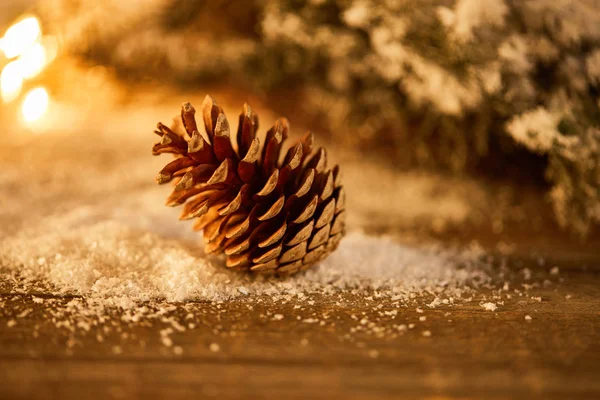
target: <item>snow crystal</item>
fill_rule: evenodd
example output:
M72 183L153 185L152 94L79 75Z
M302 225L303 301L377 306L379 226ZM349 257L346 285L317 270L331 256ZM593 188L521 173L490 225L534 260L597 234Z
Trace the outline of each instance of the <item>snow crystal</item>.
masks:
M311 324L319 322L319 320L314 318L308 318L301 321L304 323Z
M492 311L492 312L496 310L497 309L497 305L494 303L489 302L481 304L481 308L482 307L487 311Z
M180 346L174 346L173 349L174 354L178 355L182 355L184 351L183 352L183 348Z

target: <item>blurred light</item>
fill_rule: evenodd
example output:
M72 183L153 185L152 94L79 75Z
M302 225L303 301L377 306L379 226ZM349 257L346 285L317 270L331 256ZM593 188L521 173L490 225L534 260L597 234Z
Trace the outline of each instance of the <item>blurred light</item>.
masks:
M49 97L48 93L44 87L40 87L32 90L27 94L23 102L21 111L25 121L30 123L39 120L45 113L48 107L49 101Z
M58 53L58 41L56 37L52 35L44 35L40 41L44 49L45 53L45 63L48 64L52 62L56 57Z
M18 97L21 91L23 82L23 77L19 60L15 60L7 64L0 75L0 87L2 98L5 103L11 102Z
M7 30L1 43L3 52L7 58L13 58L18 56L30 48L38 39L41 35L41 30L39 22L36 17L28 17L16 23Z
M44 67L46 63L46 52L43 46L39 42L24 52L18 60L21 68L21 73L24 79L28 79L34 77L40 73Z

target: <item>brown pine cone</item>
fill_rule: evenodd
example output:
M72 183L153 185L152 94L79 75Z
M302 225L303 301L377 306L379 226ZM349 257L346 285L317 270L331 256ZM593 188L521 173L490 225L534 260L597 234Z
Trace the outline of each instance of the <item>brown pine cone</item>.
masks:
M325 149L319 148L313 155L313 134L309 132L297 143L288 149L282 162L279 162L283 141L287 138L290 127L286 118L279 118L268 132L262 150L256 134L258 127L258 117L246 103L239 117L236 144L232 143L229 124L222 109L211 97L206 96L202 108L206 136L199 133L195 119L195 110L190 103L182 104L180 132L159 123L155 132L163 139L153 147L153 154L172 153L177 157L161 170L156 179L161 184L174 180L174 189L166 203L170 206L185 204L180 219L185 220L197 218L193 229L203 231L207 253L226 253L226 267L264 273L291 274L308 268L324 258L337 247L345 229L344 196L338 165L328 170Z

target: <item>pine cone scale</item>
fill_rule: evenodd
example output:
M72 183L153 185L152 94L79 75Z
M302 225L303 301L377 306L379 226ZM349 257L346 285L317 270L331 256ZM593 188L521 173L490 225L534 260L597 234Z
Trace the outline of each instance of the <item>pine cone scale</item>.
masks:
M193 229L203 231L206 252L225 253L227 267L260 273L289 274L309 268L336 248L344 232L344 195L338 166L327 170L326 151L321 148L313 153L314 137L309 132L287 150L280 164L283 145L290 133L289 122L284 118L277 119L273 127L268 130L262 150L256 134L259 126L258 117L247 103L238 118L236 137L237 147L232 143L229 123L222 109L209 95L202 104L202 114L206 137L199 132L195 118L196 111L190 103L183 103L181 111L182 133L159 123L155 131L162 139L151 149L154 155L170 153L177 158L165 166L156 177L159 184L174 181L174 190L167 200L167 206L184 205L180 219L196 219Z

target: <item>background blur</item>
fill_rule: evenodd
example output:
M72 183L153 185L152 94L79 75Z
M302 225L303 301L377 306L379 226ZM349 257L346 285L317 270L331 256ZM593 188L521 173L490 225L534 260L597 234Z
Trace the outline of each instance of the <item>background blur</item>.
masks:
M0 154L8 166L0 180L16 199L4 201L5 213L15 213L14 229L23 223L22 210L60 177L80 175L55 190L64 206L67 198L118 190L151 181L161 162L147 161L155 122L168 122L184 100L199 103L207 92L224 104L231 120L247 100L259 113L264 131L278 114L288 116L297 135L310 128L344 166L346 183L353 198L355 223L374 230L421 229L438 234L453 234L469 230L497 235L545 231L577 239L593 236L600 219L600 0L385 0L289 0L208 2L177 0L126 1L116 0L11 0L0 3L0 58L2 101L0 112L4 149ZM34 208L53 207L51 201Z

